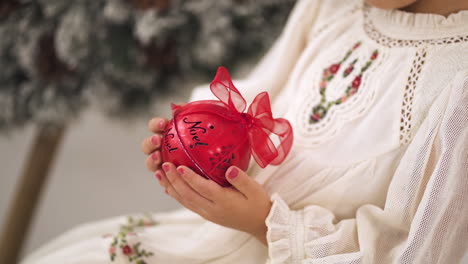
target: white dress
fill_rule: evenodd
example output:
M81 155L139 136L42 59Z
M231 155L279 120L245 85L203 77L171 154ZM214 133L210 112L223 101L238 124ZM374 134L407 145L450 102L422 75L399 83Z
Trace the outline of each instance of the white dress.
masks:
M342 263L460 263L468 250L468 11L462 11L446 17L430 14L413 14L400 11L380 10L363 4L361 0L302 0L297 3L283 33L274 46L247 79L234 82L250 103L257 93L267 90L274 99L273 116L289 118L294 130L294 144L291 153L282 165L261 169L252 163L249 173L272 195L273 206L266 221L268 248L248 234L211 223L186 209L168 213L159 213L141 218L135 216L132 223L123 217L90 224L74 229L41 248L24 260L22 264L183 263ZM212 97L207 87L194 89L193 100Z

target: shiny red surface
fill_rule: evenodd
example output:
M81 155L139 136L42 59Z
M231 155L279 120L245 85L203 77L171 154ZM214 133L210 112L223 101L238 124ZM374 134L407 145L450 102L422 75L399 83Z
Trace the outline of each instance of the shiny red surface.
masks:
M230 186L229 182L225 179L225 174L228 168L233 165L238 167L243 170L247 170L249 163L251 154L247 131L247 124L242 120L227 120L222 116L229 115L229 110L224 106L213 104L213 101L198 101L181 107L170 122L163 136L162 155L163 161L173 162L176 166L185 165L189 167L199 174L213 180L222 186ZM202 111L209 108L210 112Z
M291 125L285 118L273 118L268 92L258 93L245 114L247 103L239 91L234 85L227 69L219 66L216 76L210 85L210 90L219 100L196 101L183 106L172 105L173 117L163 136L162 157L163 161L173 162L176 166L186 165L199 174L213 180L223 186L230 186L225 177L225 173L229 167L234 165L243 170L247 170L251 154L259 166L263 168L270 164L279 165L287 156L292 146L293 140L293 133ZM270 136L277 136L279 143L275 145Z

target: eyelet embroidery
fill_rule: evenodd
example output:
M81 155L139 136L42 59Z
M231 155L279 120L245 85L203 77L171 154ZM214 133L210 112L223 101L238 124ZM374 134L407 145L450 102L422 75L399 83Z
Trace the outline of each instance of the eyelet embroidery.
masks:
M380 32L375 26L372 21L369 17L370 7L369 5L365 5L363 9L363 16L364 22L363 27L365 32L369 38L373 40L377 43L383 46L388 47L415 47L419 46L423 44L432 45L441 45L454 44L464 42L468 42L468 35L461 35L448 37L429 39L422 40L402 39L392 38L385 35Z
M396 47L414 47L417 49L411 70L409 74L402 102L400 129L400 144L404 145L411 141L412 136L413 122L412 116L413 104L415 97L416 82L418 81L421 70L425 61L427 51L426 47L429 45L450 45L468 42L468 34L454 36L420 40L412 39L402 39L392 38L382 33L377 29L369 16L370 7L361 3L357 7L348 10L335 16L329 18L316 30L312 31L309 36L315 37L323 32L331 26L338 16L349 16L354 15L356 11L362 12L363 23L362 27L367 37L380 46L391 48ZM307 117L302 119L300 122L306 129L308 134L313 133L318 136L318 131L324 131L325 127L329 128L326 122L331 114L329 110L327 118L321 117L322 122L309 122L311 116L307 113ZM344 70L343 78L352 73L352 70ZM316 139L315 141L311 140L306 142L316 144L324 139ZM314 105L307 105L306 111L311 111L307 109L313 109ZM382 53L378 55L381 57L386 53Z
M136 219L130 216L128 217L127 224L122 225L118 234L114 236L108 250L111 262L115 261L117 254L117 250L120 249L121 253L128 258L129 263L142 264L148 264L144 259L154 255L153 253L141 248L141 243L139 242L132 244L130 244L126 237L137 236L136 231L146 227L150 227L158 224L152 217L148 215L148 216ZM104 237L113 236L111 235L104 235Z
M354 77L352 81L348 86L345 92L339 99L332 101L327 101L326 96L326 92L328 84L332 81L335 76L343 63L347 61L347 60L353 52L355 50L361 46L361 42L356 42L353 46L338 63L335 63L324 69L321 81L319 86L321 99L319 104L313 107L312 112L309 118L309 124L313 124L317 123L325 117L331 107L341 104L345 102L351 97L356 94L361 84L362 77L363 73L367 70L378 57L378 50L374 50L365 65L361 68L359 73ZM357 59L354 59L343 72L343 77L345 78L353 72L355 63L357 62Z
M426 48L422 47L422 48L417 49L414 60L413 60L411 69L408 76L407 83L405 87L405 92L403 97L401 113L400 130L400 141L401 145L407 144L411 141L412 137L412 115L413 103L415 95L416 86L420 76L420 74L425 63L427 53Z
M367 36L378 44L389 48L396 47L415 47L416 49L411 69L409 73L402 102L400 128L400 144L403 145L408 144L412 138L413 122L412 118L413 102L415 98L416 83L418 82L420 75L426 59L427 49L427 45L447 45L468 42L468 34L454 36L420 40L392 38L383 34L377 29L372 21L369 17L370 7L366 5L363 10L363 16L364 22L363 27Z

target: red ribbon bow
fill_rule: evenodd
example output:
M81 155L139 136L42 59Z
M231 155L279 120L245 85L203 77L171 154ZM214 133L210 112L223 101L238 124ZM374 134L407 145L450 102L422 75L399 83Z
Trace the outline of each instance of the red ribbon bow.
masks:
M288 120L281 118L274 119L272 116L271 107L268 92L263 92L257 95L249 107L247 113L243 113L246 107L246 101L234 85L227 69L223 67L219 67L216 75L210 85L211 92L236 115L244 120L248 125L248 137L252 154L259 166L263 168L270 164L274 165L278 165L285 159L291 148L293 140L292 128ZM269 136L272 133L279 137L279 144L277 148Z

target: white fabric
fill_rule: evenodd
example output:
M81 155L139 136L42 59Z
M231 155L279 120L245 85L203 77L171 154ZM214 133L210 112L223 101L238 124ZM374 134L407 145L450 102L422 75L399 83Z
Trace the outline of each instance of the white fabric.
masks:
M437 15L407 13L400 11L381 10L363 5L361 1L317 0L303 0L298 2L280 39L247 79L234 82L250 102L258 92L268 90L274 99L274 116L289 118L296 134L292 152L281 166L262 169L252 163L249 173L272 195L273 206L266 221L268 228L268 248L247 234L210 223L186 210L154 215L161 224L141 230L135 239L155 255L146 259L146 263L366 263L460 263L468 248L468 11L463 11L445 18ZM109 263L107 249L112 239L99 237L99 229L103 233L116 232L123 219L119 218L80 228L64 235L27 258L22 264L89 263ZM358 92L343 103L332 107L322 121L312 124L308 123L312 108L319 102L319 87L324 69L339 61L358 40L362 44L354 50L328 85L325 98L330 101L339 98L375 49L379 55L363 75ZM192 100L213 98L205 86L194 90ZM356 70L346 77L341 74L354 58ZM120 252L114 263L128 263Z

